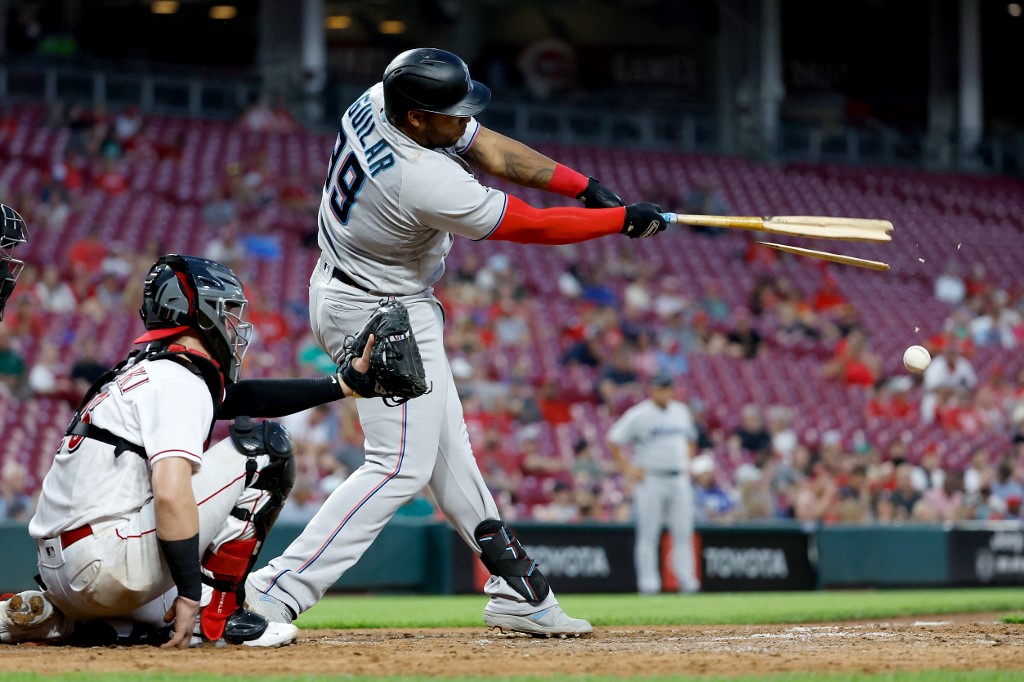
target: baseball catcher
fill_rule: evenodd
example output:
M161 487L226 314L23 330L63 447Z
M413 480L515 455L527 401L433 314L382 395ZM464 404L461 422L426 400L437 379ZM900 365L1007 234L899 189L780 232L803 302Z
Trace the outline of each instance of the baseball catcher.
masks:
M91 643L159 643L166 647L196 645L215 640L255 647L283 646L294 641L298 631L293 625L272 623L240 606L241 588L294 483L295 472L290 435L279 423L250 418L274 418L355 394L345 378L360 386L391 386L388 396L404 396L389 373L395 365L385 356L372 361L376 349L375 329L387 337L384 348L419 357L413 338L391 339L390 327L375 327L367 333L360 354L346 357L337 375L285 380L239 380L252 326L243 318L247 302L241 281L223 264L189 256L169 255L158 259L145 281L140 314L147 331L135 341L144 345L106 373L88 392L66 432L42 490L29 532L37 540L41 591L26 591L0 603L0 642L67 640ZM228 438L207 446L215 419L233 419Z

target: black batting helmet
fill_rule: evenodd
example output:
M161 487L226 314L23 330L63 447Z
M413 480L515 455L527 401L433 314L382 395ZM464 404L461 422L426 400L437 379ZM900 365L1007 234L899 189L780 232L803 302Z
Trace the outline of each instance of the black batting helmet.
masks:
M3 319L4 308L9 297L13 291L17 280L24 266L24 262L13 257L13 249L18 245L27 242L27 233L25 221L16 210L4 204L0 204L0 218L2 230L0 234L0 320Z
M453 116L472 116L482 112L489 102L491 95L489 88L481 83L471 79L468 68L461 58L450 52L435 48L417 48L402 53L393 59L384 72L383 80L385 107L389 118L400 118L411 109Z
M241 281L230 269L220 263L196 257L171 254L162 257L153 265L145 281L140 315L148 331L134 342L146 343L171 337L186 331L194 332L204 341L214 360L219 366L226 383L236 382L239 377L241 364L251 336L252 324L242 320L247 302Z

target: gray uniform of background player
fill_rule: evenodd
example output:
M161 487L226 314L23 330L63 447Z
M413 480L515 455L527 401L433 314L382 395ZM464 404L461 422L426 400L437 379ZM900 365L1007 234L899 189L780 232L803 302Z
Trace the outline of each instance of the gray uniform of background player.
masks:
M378 83L352 105L342 119L342 134L337 143L319 216L321 256L310 279L310 317L315 338L337 363L342 358L344 337L357 331L382 298L339 281L331 275L336 267L369 290L397 297L407 308L432 392L397 407L389 407L379 400L358 401L358 413L365 436L366 463L332 493L299 537L277 558L250 577L249 584L262 593L275 597L299 614L314 605L334 582L359 559L397 509L424 487L466 542L479 551L473 530L485 519L499 519L499 512L475 461L443 342L443 312L431 289L444 272L444 261L456 234L475 240L487 237L503 217L507 198L503 192L479 185L457 154L469 148L480 128L473 119L453 150L430 150L419 145L390 123L384 113L383 87ZM540 604L529 604L500 578L492 577L484 590L493 597L487 609L517 615L539 612L558 603L553 592Z
M617 420L608 433L608 440L616 447L631 447L634 453L633 464L643 470L643 478L634 486L634 504L636 520L635 562L639 592L644 593L661 592L659 564L659 542L663 524L667 523L672 539L671 561L682 591L695 592L699 586L695 576L692 542L694 523L693 493L688 473L688 465L696 443L697 429L689 408L681 402L671 400L663 409L652 399L647 399L629 409Z

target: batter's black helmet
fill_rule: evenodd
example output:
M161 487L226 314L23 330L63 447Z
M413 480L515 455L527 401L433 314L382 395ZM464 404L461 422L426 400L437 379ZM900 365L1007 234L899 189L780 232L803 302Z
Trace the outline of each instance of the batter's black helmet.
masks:
M399 118L412 109L453 116L472 116L481 112L489 103L491 95L489 88L481 83L471 79L468 68L461 58L450 52L434 48L418 48L401 53L386 68L383 78L385 106L388 116L392 118Z
M27 241L27 234L25 222L18 212L6 205L0 203L0 221L2 221L0 236L0 320L3 319L4 307L15 286L17 280L24 266L24 262L13 257L13 248Z
M226 383L236 382L239 377L241 364L251 336L252 324L243 320L244 309L248 302L239 278L228 268L220 263L196 257L171 254L162 257L154 264L146 278L140 315L148 331L134 342L146 343L171 337L186 331L193 331L203 340L220 368Z

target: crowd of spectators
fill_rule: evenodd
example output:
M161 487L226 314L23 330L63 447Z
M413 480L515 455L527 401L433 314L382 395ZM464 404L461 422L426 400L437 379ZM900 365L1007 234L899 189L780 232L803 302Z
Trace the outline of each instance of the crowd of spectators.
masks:
M600 427L643 396L648 379L662 370L680 378L700 431L699 454L691 466L699 521L713 523L785 518L806 524L854 522L898 523L1020 518L1024 486L1024 377L978 376L971 358L985 348L1013 349L1024 340L1021 295L993 287L979 265L962 278L954 262L935 280L934 297L950 308L942 332L924 342L936 358L920 380L901 372L888 375L870 334L830 266L812 269L799 286L782 274L776 252L755 247L753 238L738 245L734 256L758 275L740 307L729 301L723 281L705 280L696 294L680 276L657 272L630 251L585 264L565 250L565 270L551 274L573 313L562 325L540 325L546 306L504 254L465 250L436 290L448 318L447 343L475 454L505 517L565 522L630 520L632 490L607 458ZM142 278L163 249L157 240L129 252L89 234L68 244L62 258L27 265L0 329L0 401L58 400L74 407L90 383L127 350L98 347L91 334L114 314L135 315ZM231 161L199 206L206 256L229 264L247 280L257 338L245 371L286 376L331 371L332 364L309 335L303 301L281 301L247 273L253 261L276 256L267 208L283 206L313 227L322 169L277 171L258 147ZM808 380L845 386L865 425L929 424L943 432L1004 434L1003 447L974 452L966 469L946 466L937 448L917 456L904 438L882 445L835 430L797 433L792 405L748 403L731 423L701 400L701 387L685 380L696 357L720 357L737 365L782 354L817 359L819 372ZM80 212L83 193L97 190L112 195L126 191L132 164L144 158L176 159L186 141L180 134L167 135L133 108L111 114L74 105L54 112L47 124L67 130L67 141L34 191L2 199L17 206L33 230L58 233ZM323 499L362 462L362 436L351 400L287 418L298 448L298 482L282 518L300 522L311 517ZM24 518L33 494L25 462L6 459L0 491L0 518ZM288 132L295 124L279 105L253 102L236 126L250 134ZM668 202L698 213L724 212L728 209L709 181ZM72 311L91 320L75 338L43 338L47 318ZM530 353L538 339L558 349L557 366L542 369ZM292 338L297 351L290 364L281 364L272 347ZM400 513L431 513L427 501L418 500ZM310 234L287 234L297 244L316 249ZM723 239L720 231L704 230L693 239Z

